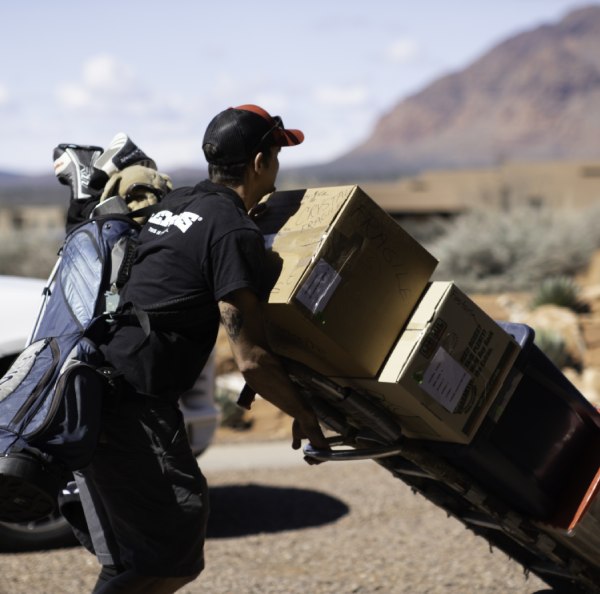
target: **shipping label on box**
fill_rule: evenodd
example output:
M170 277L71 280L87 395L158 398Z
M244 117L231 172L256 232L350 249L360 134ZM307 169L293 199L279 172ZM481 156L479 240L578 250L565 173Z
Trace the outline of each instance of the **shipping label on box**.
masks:
M277 353L302 362L323 374L371 378L376 375L434 271L437 261L356 185L274 193L261 202L262 212L255 220L265 237L272 288L265 310L270 344Z
M354 385L376 399L398 418L405 434L411 437L465 443L471 441L518 355L519 348L515 340L452 283L444 282L433 282L426 291L389 356L377 379L368 380L358 379L348 382L339 378L335 380L346 385Z
M437 351L424 373L421 385L422 389L438 402L447 410L452 413L456 413L461 404L463 395L472 379L471 374L463 367L441 346Z

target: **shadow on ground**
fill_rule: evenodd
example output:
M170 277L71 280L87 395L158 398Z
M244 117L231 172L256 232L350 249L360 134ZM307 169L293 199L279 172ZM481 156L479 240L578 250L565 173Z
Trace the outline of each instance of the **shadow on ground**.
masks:
M210 502L211 508L208 525L207 538L220 538L246 536L259 533L271 533L317 526L333 522L347 514L349 509L342 501L328 495L310 490L249 484L218 487L210 489Z
M210 488L211 511L208 526L208 538L240 537L261 533L271 533L317 526L333 522L348 513L349 509L343 502L328 495L310 490L249 484ZM79 545L70 528L62 521L53 518L51 522L42 522L32 530L33 526L25 525L16 526L0 524L0 552L23 552L48 550ZM82 509L78 499L74 499L68 509L72 519L81 529L79 534L87 543L88 538Z

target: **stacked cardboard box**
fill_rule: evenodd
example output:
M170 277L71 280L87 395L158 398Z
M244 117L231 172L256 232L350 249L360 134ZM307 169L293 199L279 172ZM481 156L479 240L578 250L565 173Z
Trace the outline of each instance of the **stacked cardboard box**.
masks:
M357 186L338 187L274 193L264 200L255 219L266 239L273 286L265 309L270 343L277 354L296 360L344 385L350 385L368 394L397 416L407 436L466 443L472 438L518 353L516 342L452 283L430 283L437 261Z
M518 354L519 348L513 338L508 334L452 282L432 282L424 293L417 307L407 323L379 374L374 379L336 378L338 383L355 387L375 398L400 420L404 434L411 437L466 443L472 439L484 418Z
M431 277L438 262L357 186L338 187L273 193L261 205L264 209L255 220L266 238L270 270L274 284L265 308L271 346L279 354L300 361L321 374L363 377L375 377Z

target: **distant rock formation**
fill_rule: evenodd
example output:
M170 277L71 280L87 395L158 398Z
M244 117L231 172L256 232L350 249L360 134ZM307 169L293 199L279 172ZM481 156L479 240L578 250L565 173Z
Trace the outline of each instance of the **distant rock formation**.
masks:
M362 144L332 164L340 168L357 171L368 169L383 173L395 170L401 172L434 167L469 167L496 164L504 160L538 160L600 158L600 5L593 5L570 13L559 22L516 35L501 43L463 70L440 78L418 93L403 100L378 122L371 136Z

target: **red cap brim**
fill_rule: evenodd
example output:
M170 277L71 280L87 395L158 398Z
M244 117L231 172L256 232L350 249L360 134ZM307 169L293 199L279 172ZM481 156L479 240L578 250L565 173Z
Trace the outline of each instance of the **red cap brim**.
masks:
M277 144L282 147L285 146L292 146L300 144L304 141L304 135L302 131L295 129L283 129L279 128L274 131L274 135L277 141Z

